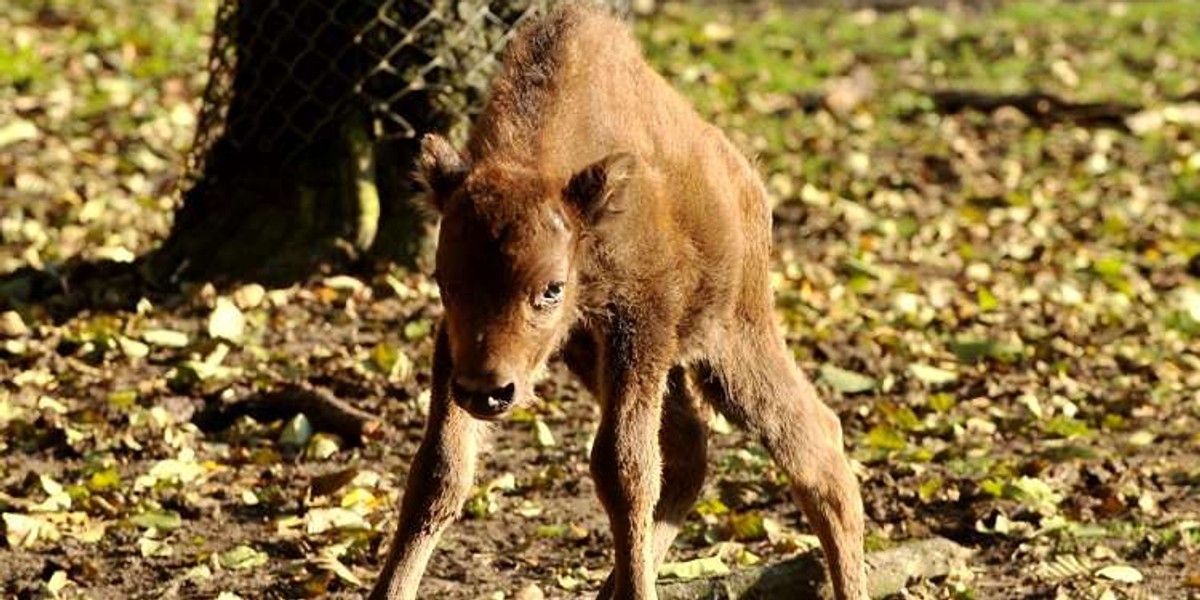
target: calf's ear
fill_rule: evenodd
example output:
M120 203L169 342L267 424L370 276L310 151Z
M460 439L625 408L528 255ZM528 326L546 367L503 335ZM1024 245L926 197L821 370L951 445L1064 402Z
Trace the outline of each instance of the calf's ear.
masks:
M468 171L468 165L460 153L444 138L435 134L427 134L422 138L420 153L417 160L416 178L419 184L427 190L431 207L438 212L442 211L446 198L462 183Z
M563 195L568 204L573 205L586 223L593 224L603 219L605 215L620 211L612 200L621 194L634 174L637 162L634 155L624 152L618 152L610 155L588 166L574 174L564 188Z

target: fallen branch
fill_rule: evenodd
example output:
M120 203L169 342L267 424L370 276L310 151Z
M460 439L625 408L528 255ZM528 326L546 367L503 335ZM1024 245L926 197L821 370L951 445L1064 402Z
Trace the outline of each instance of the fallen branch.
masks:
M1113 102L1073 102L1053 94L1042 92L1033 92L1018 94L991 94L971 91L943 90L931 92L930 96L939 112L954 113L970 110L990 112L1004 106L1015 108L1032 119L1044 122L1068 122L1083 125L1103 125L1126 130L1125 118L1143 109L1136 105Z
M662 583L658 584L658 595L661 600L772 600L800 598L832 598L832 593L820 553L814 551L785 562L764 567L740 570L724 577ZM870 597L876 598L898 593L913 579L946 576L957 566L964 564L974 551L943 538L931 538L868 554L867 559L868 590Z
M209 401L204 409L193 418L193 422L204 431L215 431L227 428L239 417L248 416L259 421L287 420L302 412L317 431L324 431L336 434L350 444L355 445L382 432L382 423L376 416L354 407L336 397L328 390L305 383L301 384L286 384L277 389L231 402Z

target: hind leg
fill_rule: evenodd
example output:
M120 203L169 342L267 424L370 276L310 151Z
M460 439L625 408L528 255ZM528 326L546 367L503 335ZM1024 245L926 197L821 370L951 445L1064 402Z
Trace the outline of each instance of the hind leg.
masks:
M670 372L667 391L664 396L663 417L659 438L663 462L662 487L654 512L654 523L652 536L653 572L657 572L702 488L706 470L707 430L696 393L683 367L676 367ZM615 574L611 573L596 596L598 600L612 599Z
M821 401L811 383L795 365L789 351L774 327L745 327L721 356L701 369L700 382L706 393L727 417L758 437L790 479L793 494L820 540L827 560L836 597L842 600L861 600L867 597L863 556L863 507L857 483L844 456L841 424L836 414Z

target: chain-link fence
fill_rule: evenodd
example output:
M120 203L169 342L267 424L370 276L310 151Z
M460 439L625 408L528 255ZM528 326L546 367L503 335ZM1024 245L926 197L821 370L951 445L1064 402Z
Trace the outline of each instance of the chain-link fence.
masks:
M193 181L204 174L214 157L271 156L284 165L320 138L327 128L358 114L367 121L368 131L378 139L413 136L460 123L479 108L503 47L520 23L546 8L554 0L219 0L208 67L210 74L188 170Z

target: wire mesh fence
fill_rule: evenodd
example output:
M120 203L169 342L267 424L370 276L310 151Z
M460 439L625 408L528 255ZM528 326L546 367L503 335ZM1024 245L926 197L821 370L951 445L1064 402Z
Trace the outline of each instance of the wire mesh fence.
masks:
M217 153L225 157L270 156L283 166L348 118L360 118L375 139L410 138L428 130L448 128L474 114L480 107L503 48L521 23L551 5L551 0L219 0L208 67L210 79L204 94L195 142L188 163L189 181L201 177ZM614 9L625 14L628 6L609 1Z

